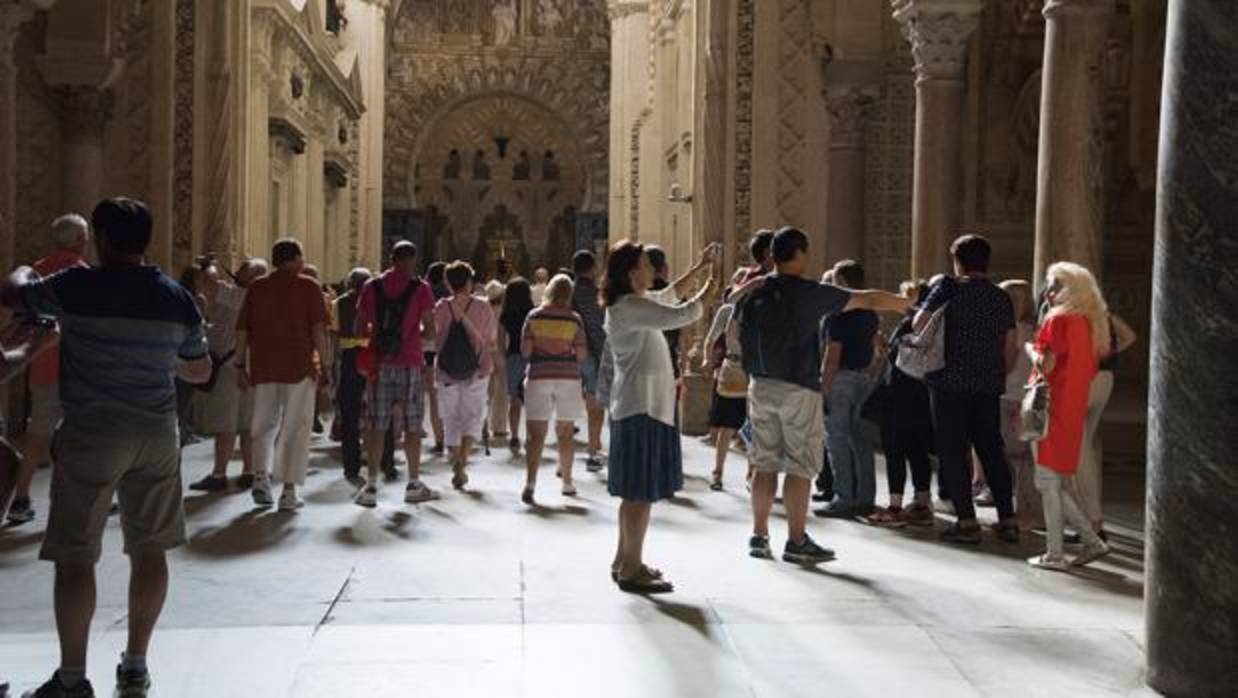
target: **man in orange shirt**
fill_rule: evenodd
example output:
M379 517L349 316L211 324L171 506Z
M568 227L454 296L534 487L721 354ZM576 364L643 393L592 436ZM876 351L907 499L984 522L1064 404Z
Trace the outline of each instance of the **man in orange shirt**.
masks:
M251 426L255 477L251 493L256 506L271 507L271 476L283 483L278 510L292 512L304 505L296 493L296 488L304 483L308 469L309 443L318 380L329 383L329 373L316 368L315 355L330 356L327 338L328 313L319 283L301 274L304 264L302 249L298 241L284 238L273 245L272 262L276 271L250 284L237 324L235 365L241 387L253 386L253 415Z
M35 468L49 460L51 440L62 418L59 390L59 350L53 346L36 357L30 366L29 383L31 400L26 451L20 464L15 485L15 496L7 518L14 525L26 523L34 519L36 514L30 500L30 487ZM68 214L56 219L51 226L52 241L55 247L50 254L34 263L33 269L40 277L44 278L73 267L87 267L83 255L89 240L89 227L87 221L79 214Z

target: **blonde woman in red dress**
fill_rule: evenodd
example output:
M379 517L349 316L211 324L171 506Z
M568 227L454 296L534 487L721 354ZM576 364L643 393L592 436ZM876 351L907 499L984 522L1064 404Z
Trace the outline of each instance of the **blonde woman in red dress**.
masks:
M1048 434L1036 444L1035 486L1041 493L1046 524L1047 552L1029 559L1029 564L1046 569L1063 570L1069 567L1062 553L1064 518L1083 535L1084 549L1070 564L1084 565L1108 554L1109 548L1094 532L1076 496L1073 479L1079 465L1087 414L1091 382L1097 371L1098 357L1107 353L1110 340L1108 312L1094 277L1086 268L1073 263L1061 262L1050 266L1047 275L1047 300L1051 307L1028 351L1037 375L1044 375L1050 386Z

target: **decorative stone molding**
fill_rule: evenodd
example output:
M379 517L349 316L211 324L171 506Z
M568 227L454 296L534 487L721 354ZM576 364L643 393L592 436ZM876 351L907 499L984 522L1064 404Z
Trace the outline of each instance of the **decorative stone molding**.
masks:
M737 0L736 56L735 157L735 208L734 215L737 241L743 241L737 257L742 259L746 249L746 243L752 231L751 212L752 189L753 111L755 43L755 0Z
M332 158L324 161L324 177L327 183L338 189L342 189L348 186L349 176L349 171L346 161L336 158Z
M875 99L879 92L876 86L835 85L828 87L825 91L827 109L831 117L831 147L861 147L864 143L866 123L872 112Z
M894 9L893 16L901 24L904 35L911 44L917 77L920 81L935 80L961 80L966 63L967 48L972 34L978 26L983 5L982 0L892 0Z
M307 134L286 118L274 116L268 122L270 139L281 142L292 152L300 155L305 152L307 144Z

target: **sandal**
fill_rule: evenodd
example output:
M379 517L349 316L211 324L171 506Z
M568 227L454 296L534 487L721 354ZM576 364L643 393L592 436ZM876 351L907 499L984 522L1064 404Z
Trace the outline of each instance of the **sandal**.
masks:
M619 578L617 583L621 590L628 593L643 594L654 594L669 593L674 591L674 587L671 582L653 574L654 571L647 567L642 567L636 576L628 579Z
M647 573L652 576L661 579L663 576L663 571L650 567L646 565L642 565L642 572ZM611 580L617 583L619 580L619 575L618 568L611 568Z
M717 492L720 492L724 490L723 480L719 477L713 480L709 486L710 490Z

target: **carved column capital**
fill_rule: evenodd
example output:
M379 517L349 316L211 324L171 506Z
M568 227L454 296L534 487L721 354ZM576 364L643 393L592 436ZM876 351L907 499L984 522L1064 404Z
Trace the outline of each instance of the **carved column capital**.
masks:
M649 11L649 4L648 0L608 0L607 5L607 10L609 18L612 23L630 16L637 14L647 14Z
M831 148L863 146L866 122L871 113L878 91L876 86L863 86L851 84L828 85L825 91L826 106L831 118L830 126Z
M972 34L978 26L983 5L982 0L892 0L894 18L901 24L903 33L911 45L918 80L961 80L965 69L967 48Z
M110 89L75 85L63 85L51 88L67 135L75 134L99 132L111 117L113 106L113 94Z
M1042 13L1047 20L1063 15L1092 15L1098 17L1107 17L1115 12L1115 0L1045 0Z

